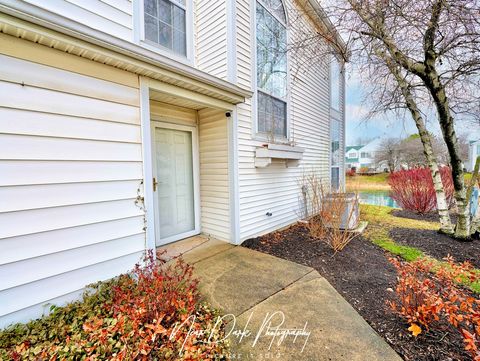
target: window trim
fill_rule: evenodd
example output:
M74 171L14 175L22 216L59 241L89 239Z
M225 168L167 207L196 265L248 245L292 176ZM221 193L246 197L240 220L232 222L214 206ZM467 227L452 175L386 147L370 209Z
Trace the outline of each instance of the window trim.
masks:
M168 0L186 11L186 56L177 53L172 50L162 46L161 44L156 44L153 42L145 39L145 25L144 0L133 0L133 42L147 49L168 57L188 65L194 65L194 49L193 16L194 18L193 9L193 0L186 0L184 5L180 4L177 0Z
M332 85L333 75L333 68L331 63L330 66L329 77L330 99L330 108L335 111L341 113L342 111L342 97L343 77L342 75L344 71L343 65L337 56L333 55L332 58L332 62L334 62L339 65L338 66L338 71L339 69L337 83L338 87L337 91L339 92L339 99L338 108L334 107L333 104L333 89Z
M338 83L340 99L339 104L339 109L332 108L332 79L331 62L329 63L328 72L329 103L329 171L330 185L332 185L332 168L339 168L339 189L344 189L345 185L345 171L346 161L344 157L340 157L338 165L333 165L332 162L331 135L332 125L334 120L340 122L340 135L339 140L340 144L341 154L345 153L345 73L345 63L337 56L332 53L332 60L335 60L339 66L339 76ZM361 153L357 149L358 159L361 159Z
M251 13L252 23L255 29L252 33L251 38L252 50L252 61L251 74L253 94L252 97L252 139L264 142L271 140L268 133L258 131L258 92L259 90L272 97L286 103L286 136L275 135L275 143L284 144L290 144L291 140L291 112L290 108L291 100L291 93L289 90L291 85L290 72L290 54L287 50L286 56L287 68L286 80L287 86L286 98L282 98L273 95L262 89L258 88L257 73L257 60L258 56L257 51L257 34L256 30L257 24L256 7L258 3L270 14L283 25L285 26L286 36L286 44L289 45L290 35L288 25L288 14L286 10L285 2L281 0L285 14L286 24L274 14L270 12L262 0L251 0Z
M330 186L333 187L333 181L332 172L334 169L338 169L338 187L333 191L339 191L342 187L342 174L340 171L341 166L340 165L330 166Z

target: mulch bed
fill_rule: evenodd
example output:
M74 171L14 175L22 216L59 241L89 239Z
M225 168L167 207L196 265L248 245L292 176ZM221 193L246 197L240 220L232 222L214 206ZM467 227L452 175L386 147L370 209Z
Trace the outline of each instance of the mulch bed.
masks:
M322 242L312 239L303 225L298 224L284 230L245 241L242 246L306 265L314 268L332 284L335 288L384 339L406 360L426 360L430 361L451 360L468 360L472 359L464 351L462 338L455 332L449 332L447 328L442 332L430 332L426 334L420 334L416 339L406 330L408 326L396 315L392 313L386 304L386 300L392 300L394 296L393 290L396 282L396 273L393 267L387 260L388 256L385 251L362 237L355 238L343 251L333 255L332 250Z
M410 219L424 221L435 222L439 222L439 217L437 212L432 212L425 214L419 214L415 212L407 210L399 209L394 209L391 213L392 215L397 217ZM453 224L455 224L457 220L457 216L454 212L450 211L450 217Z
M396 209L391 212L393 216L410 219L425 221L437 222L439 221L439 217L437 212L433 212L425 214L422 215L412 211L400 209Z
M399 244L415 247L421 250L427 254L435 258L440 260L450 255L454 256L455 260L459 262L469 261L476 268L480 268L480 240L476 240L468 242L457 241L448 236L441 234L433 230L422 230L402 228L393 228L390 232L390 236Z

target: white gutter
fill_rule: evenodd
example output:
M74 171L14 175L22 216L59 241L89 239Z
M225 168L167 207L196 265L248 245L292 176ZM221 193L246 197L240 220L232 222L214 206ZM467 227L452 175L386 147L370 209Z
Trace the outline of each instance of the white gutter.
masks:
M334 34L337 46L342 50L342 52L346 54L347 46L345 42L321 6L318 0L307 0L308 4L312 7L319 19L322 23L328 30ZM344 59L347 60L349 59Z

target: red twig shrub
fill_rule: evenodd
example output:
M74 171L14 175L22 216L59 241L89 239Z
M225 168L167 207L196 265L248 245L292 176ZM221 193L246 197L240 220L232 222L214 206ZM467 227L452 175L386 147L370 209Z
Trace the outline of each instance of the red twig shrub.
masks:
M356 171L353 169L348 169L346 172L346 176L349 177L354 177L356 175Z
M391 188L391 196L402 208L408 210L423 214L434 211L437 207L436 200L436 194L431 173L429 168L414 168L406 170L402 170L392 173L389 178L388 182ZM445 193L449 207L453 206L454 200L454 191L452 174L450 167L441 167L440 172Z
M460 332L465 344L465 350L469 352L475 361L480 361L480 299L469 291L458 284L465 281L476 282L480 281L480 274L474 270L468 262L457 264L451 257L446 258L447 264L440 267L432 261L421 259L410 263L402 262L397 259L389 259L397 270L398 278L396 289L397 301L390 301L389 304L393 310L404 318L410 325L409 329L415 337L423 329L427 330L442 323L448 323Z
M158 266L152 252L148 257L144 266L137 265L131 274L122 275L113 280L100 283L94 287L94 292L85 295L83 300L55 309L51 315L25 325L18 324L0 333L0 359L25 360L58 360L62 359L89 360L205 360L216 354L221 361L225 346L224 342L203 342L212 334L211 340L223 339L224 329L222 322L215 330L211 326L216 323L216 314L210 310L206 304L200 302L196 281L192 275L192 267L180 260L169 268L164 264ZM206 336L194 332L198 330L206 330Z

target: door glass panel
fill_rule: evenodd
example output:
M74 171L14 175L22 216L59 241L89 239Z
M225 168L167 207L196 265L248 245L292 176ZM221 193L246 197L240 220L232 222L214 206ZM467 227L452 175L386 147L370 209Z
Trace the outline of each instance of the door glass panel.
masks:
M195 230L194 200L193 177L192 142L191 132L166 129L159 128L155 128L155 157L158 186L156 194L158 206L158 222L160 229L160 238L163 239Z

